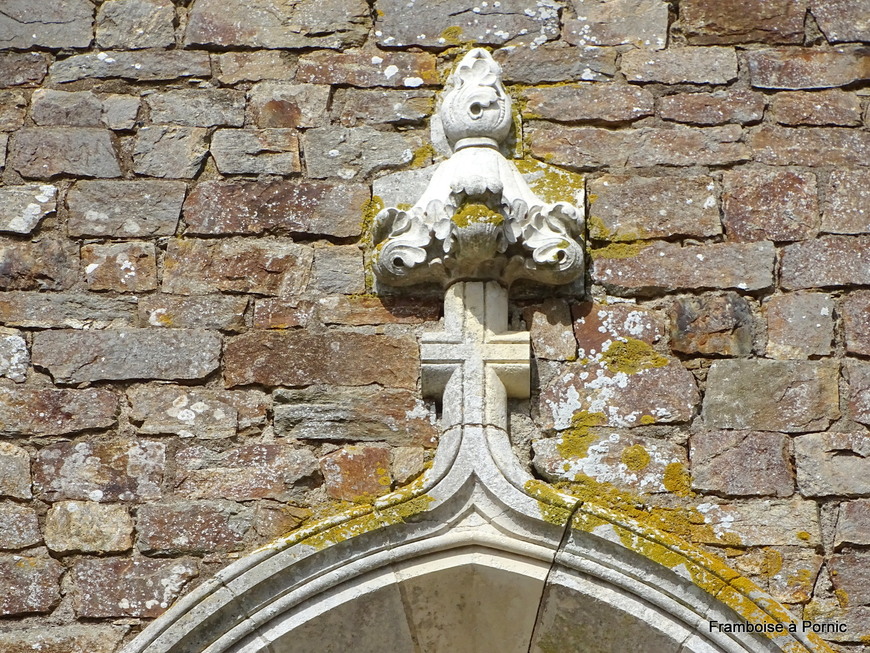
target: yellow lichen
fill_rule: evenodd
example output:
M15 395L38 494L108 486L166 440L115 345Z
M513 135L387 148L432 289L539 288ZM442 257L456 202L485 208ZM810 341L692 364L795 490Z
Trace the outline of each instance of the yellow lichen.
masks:
M690 474L683 464L679 462L673 462L666 465L663 481L665 489L679 496L687 497L692 495L691 486L691 478Z
M635 374L643 370L669 365L669 360L654 350L648 343L632 338L628 338L623 341L613 341L602 354L602 361L609 371L616 372L623 372L627 374Z
M520 173L526 176L531 190L539 197L546 202L553 203L561 201L574 204L582 197L584 188L584 177L576 173L569 172L533 159L523 159L514 161Z
M565 496L555 490L545 482L533 479L526 482L524 488L529 495L538 500L539 510L544 521L561 526L566 524L571 517L571 513L576 503L567 501Z
M646 415L641 416L639 420L639 424L644 425L650 425L655 423L657 419L651 415L646 414Z
M412 168L419 168L430 163L432 158L435 156L436 152L432 144L428 143L416 149L409 165Z
M762 576L769 578L774 576L782 570L783 562L783 555L778 551L771 548L765 548L763 551L763 559L762 559L760 572Z
M646 468L649 464L651 459L649 454L642 445L636 444L624 449L621 456L621 461L632 471L640 471Z
M605 247L591 250L590 255L594 260L603 259L621 259L632 258L636 256L645 249L649 247L651 243L641 242L631 242L625 243L622 242L618 243L614 243Z
M596 436L588 432L590 427L599 426L606 423L606 416L602 413L591 413L587 411L578 411L571 417L571 426L561 434L557 443L557 450L561 457L567 459L577 459L584 458L587 454L589 446L595 442Z
M472 224L484 224L501 225L504 221L504 216L481 203L470 202L465 204L453 215L452 220L457 227L466 227Z
M459 45L462 41L462 27L458 26L451 26L446 28L441 32L440 37L447 45Z
M796 534L797 538L801 540L806 542L810 541L812 537L810 533L805 531L801 531Z

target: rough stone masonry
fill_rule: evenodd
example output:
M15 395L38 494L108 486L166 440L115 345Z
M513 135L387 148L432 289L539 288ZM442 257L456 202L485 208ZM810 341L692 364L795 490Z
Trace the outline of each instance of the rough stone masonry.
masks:
M457 58L474 46L487 47L501 64L516 107L516 157L560 166L585 191L591 264L584 292L517 288L511 326L531 329L535 371L532 400L512 402L511 424L517 452L540 477L591 500L672 516L656 525L705 548L789 606L797 618L846 624L845 631L826 635L838 652L867 653L870 627L870 7L866 0L507 0L492 2L399 0L6 0L0 11L0 619L0 653L113 653L181 595L238 557L299 525L386 492L419 476L438 442L437 410L420 398L418 335L436 328L442 294L425 287L411 297L372 294L370 218L425 176L425 167L444 156L428 128L435 95Z

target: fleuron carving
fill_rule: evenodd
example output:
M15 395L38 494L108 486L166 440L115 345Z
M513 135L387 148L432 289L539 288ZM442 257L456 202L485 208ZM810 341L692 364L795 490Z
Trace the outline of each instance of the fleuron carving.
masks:
M474 49L465 55L450 78L438 113L454 154L438 166L425 192L411 209L386 208L376 216L374 228L374 271L380 282L389 285L406 285L429 282L451 283L466 280L496 280L507 286L521 277L558 285L576 279L583 271L583 250L577 239L583 224L582 212L568 202L546 203L534 194L513 163L504 157L499 149L509 137L512 123L511 101L502 84L500 67L484 49Z

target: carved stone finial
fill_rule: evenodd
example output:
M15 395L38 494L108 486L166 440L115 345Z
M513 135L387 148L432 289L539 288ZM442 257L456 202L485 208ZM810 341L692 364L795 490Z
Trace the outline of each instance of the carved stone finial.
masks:
M386 208L376 216L374 231L374 272L381 283L397 286L433 282L449 285L459 280L496 281L506 286L523 277L554 285L574 281L583 271L583 250L577 239L583 224L583 212L567 202L546 203L533 193L514 164L498 151L508 137L512 125L511 102L501 82L501 69L486 50L477 48L465 55L451 76L438 113L454 155L438 166L425 192L410 209Z

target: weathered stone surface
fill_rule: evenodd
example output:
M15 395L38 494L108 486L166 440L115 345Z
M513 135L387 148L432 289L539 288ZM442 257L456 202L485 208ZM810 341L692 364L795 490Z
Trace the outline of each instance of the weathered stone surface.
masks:
M297 181L253 182L231 182L205 181L196 186L185 203L184 214L188 234L241 234L250 235L276 231L299 232L344 237L359 236L361 231L362 214L371 196L368 185L303 180Z
M9 91L0 91L0 129L12 131L20 128L23 124L27 106L27 100L24 94L18 90L13 90Z
M56 208L57 187L46 184L32 184L19 186L9 186L0 188L0 231L23 234L31 233L46 215L54 212Z
M77 247L68 241L59 239L52 235L29 241L17 241L0 239L0 290L66 290L77 281L79 263Z
M809 602L804 611L804 617L827 629L826 640L834 642L849 642L856 639L855 633L864 633L870 631L870 607L864 606L842 606L836 598L822 598L818 596ZM840 649L847 650L848 644L841 644ZM861 646L851 647L861 653ZM838 632L844 625L846 629L845 633Z
M151 504L140 508L137 514L137 548L144 553L209 553L217 551L232 551L240 548L245 534L251 525L251 515L241 511L237 504L226 502L204 502L195 502Z
M320 459L320 468L327 494L334 499L349 501L370 501L375 497L385 494L390 491L392 483L390 468L390 448L381 446L350 445Z
M59 585L60 578L64 570L60 563L45 555L26 556L14 555L0 555L0 584L5 590L0 594L0 615L12 615L28 613L43 613L51 611L60 600Z
M298 390L282 389L275 392L274 418L276 434L302 440L319 440L361 442L385 442L392 446L414 445L431 446L437 441L438 432L431 412L412 392L375 386L353 387L316 386Z
M26 178L48 179L60 174L90 177L117 177L122 175L109 132L101 129L78 128L45 127L43 128L26 128L18 131L13 135L9 149L9 165Z
M119 400L113 393L105 389L60 389L48 388L40 389L0 387L0 434L9 436L28 435L40 436L65 434L90 429L107 428L115 423Z
M770 165L795 165L815 167L824 166L841 167L870 166L870 133L860 130L833 127L827 128L794 128L771 126L762 126L752 131L749 135L747 141L757 161Z
M30 359L26 341L20 332L5 328L0 328L0 377L8 378L17 383L23 383L26 379Z
M318 51L302 55L299 60L296 79L301 82L312 84L345 85L364 87L384 86L388 87L411 88L439 83L435 57L431 54L419 52L383 52L374 56L369 52L340 53L325 51Z
M301 386L322 384L355 385L379 384L383 386L413 389L416 385L419 367L419 355L417 343L410 338L340 332L311 333L298 331L284 332L265 332L259 331L244 334L230 339L226 344L224 356L224 378L228 386L251 384ZM292 367L285 365L286 359L295 361Z
M250 121L260 128L305 128L322 126L327 121L327 107L329 100L330 89L329 85L313 84L293 84L285 82L261 82L253 87L249 93Z
M31 474L30 455L25 449L6 442L0 442L0 496L11 497L21 499L31 499Z
M631 121L653 114L654 98L646 89L632 86L609 84L583 83L572 85L525 89L523 95L525 102L523 109L526 115L542 119L565 122L588 121L617 123Z
M741 169L725 171L723 175L723 224L730 240L743 241L763 240L782 241L802 240L813 236L818 231L819 217L817 180L815 174L774 170Z
M857 545L861 546L870 544L870 499L858 499L840 504L834 539L834 545L838 548L843 545Z
M220 129L212 136L211 151L220 172L224 174L291 174L301 171L298 135L295 129Z
M164 264L163 287L164 292L183 294L203 294L216 291L227 291L286 296L297 296L306 285L313 258L313 251L310 247L293 243L287 239L247 239L233 238L220 240L177 239L169 241Z
M826 186L821 227L823 232L856 234L870 233L870 170L833 170Z
M288 533L297 527L312 514L308 509L298 507L291 504L283 504L261 501L256 504L255 510L254 527L258 535L266 539L271 540Z
M823 428L839 417L838 382L839 364L834 361L720 360L712 363L707 378L707 390L704 400L703 417L708 427L794 433L806 432Z
M680 5L680 24L690 43L701 45L710 44L733 44L754 42L769 43L787 43L802 44L804 35L804 18L806 10L806 0L743 0L738 2L717 0L687 0Z
M832 43L861 41L870 42L870 15L863 0L810 0L810 9L814 18L828 41Z
M151 180L111 181L94 180L77 182L67 193L66 201L69 209L68 231L71 236L122 237L141 237L171 235L175 233L186 189L184 182Z
M733 431L718 430L698 432L690 438L691 477L693 490L727 496L769 496L786 497L794 494L794 481L790 458L789 437L783 434L754 431Z
M286 501L312 484L311 477L317 472L317 460L308 449L282 444L251 444L217 453L200 446L188 447L177 454L177 494L188 499L225 499L241 501L269 498Z
M536 306L531 306L524 309L523 316L529 329L532 346L535 357L539 359L567 361L576 360L577 352L577 341L574 335L571 309L565 300L551 298Z
M229 52L218 55L213 58L217 63L217 69L216 77L222 84L231 85L243 81L259 81L267 79L284 80L294 79L297 65L295 56L286 51L266 50Z
M66 126L99 127L103 126L102 118L103 106L99 98L89 91L68 92L50 89L37 89L32 95L32 116L35 123L41 126Z
M156 123L167 123L199 127L230 126L243 126L245 116L245 93L230 89L183 89L149 94L144 98L151 112L151 122Z
M589 215L587 219L590 238L614 241L629 241L678 235L705 237L722 233L719 217L716 185L712 177L650 177L603 175L588 182Z
M42 499L52 502L65 499L99 501L151 501L161 497L160 487L165 465L165 444L144 440L136 441L120 439L111 441L61 442L47 446L38 452L34 466L34 490Z
M111 94L103 98L102 107L102 121L109 129L116 130L131 130L135 125L137 116L139 112L141 101L138 96L134 96L119 94Z
M647 50L658 50L664 48L667 42L668 20L668 4L657 0L571 0L578 19L566 19L563 36L566 41L574 45L612 46L629 44Z
M705 537L703 532L699 530L700 540L710 544L738 543L742 546L785 546L814 547L820 545L820 528L818 518L818 508L815 502L802 500L797 497L790 499L767 499L736 501L725 503L709 501L699 505L697 509L703 515L704 523L710 527L712 537Z
M121 617L156 617L165 611L178 596L189 580L198 575L198 564L195 560L182 558L165 560L141 558L118 558L92 559L78 560L72 570L73 596L73 605L78 616L88 618Z
M156 254L154 244L150 242L125 242L121 243L84 245L81 250L81 260L84 267L85 280L91 290L112 290L122 292L138 292L156 289L157 285Z
M528 43L540 44L559 37L559 5L549 0L542 0L535 7L519 0L501 0L500 5L473 5L465 0L448 0L434 4L409 5L403 0L380 0L375 26L379 45L390 47L413 45L444 48L464 42L472 42L483 45L492 45Z
M747 51L747 58L752 86L762 88L787 89L805 89L843 86L866 78L870 67L870 52L860 48L842 47L827 51L786 48Z
M870 362L861 360L847 359L845 363L844 375L848 384L846 392L847 406L847 415L850 419L870 426Z
M350 294L357 294L365 292L365 274L363 264L363 253L357 245L317 248L315 252L312 279L312 288L319 293Z
M125 507L117 505L109 505L85 501L64 501L53 504L47 513L45 527L45 540L47 548L56 553L85 552L83 553L102 553L128 551L132 546L133 521Z
M725 293L721 295L706 294L698 296L679 298L672 304L670 312L671 322L671 347L676 351L689 354L716 354L728 356L748 356L753 350L753 319L751 310L746 299L735 293Z
M75 383L98 380L147 379L192 379L203 378L216 369L219 363L221 340L218 334L203 330L124 329L109 331L79 331L63 330L39 332L34 335L32 350L33 364L47 369L58 383Z
M596 357L614 341L636 340L650 345L659 342L664 334L664 328L660 318L655 312L628 303L607 305L590 302L583 302L571 306L572 317L574 321L574 335L579 345L578 354L579 359L588 359Z
M158 177L183 178L192 178L197 174L208 151L208 146L206 142L207 132L206 128L165 125L153 125L144 127L138 130L133 151L133 167L136 174Z
M253 318L253 327L259 329L283 329L304 326L308 325L318 311L313 302L307 300L301 301L297 298L290 298L273 297L269 298L256 299Z
M195 296L178 296L162 294L150 294L139 299L138 308L139 326L178 328L189 329L213 329L239 331L245 328L245 314L248 304L248 297L221 295Z
M805 242L795 243L784 248L781 257L781 286L786 289L799 289L830 286L843 286L853 284L870 285L870 266L866 266L866 255L870 246L870 236L828 236Z
M494 51L493 56L503 69L503 78L506 83L537 84L546 82L585 81L607 81L616 74L616 48L584 47L569 47L544 45L540 47L522 47L512 46Z
M865 432L838 432L822 433L813 433L798 437L794 440L798 487L801 494L807 497L842 495L851 496L870 496L870 489L865 481L870 470L870 443Z
M352 127L365 124L409 124L420 123L431 115L434 109L434 95L432 91L416 90L355 89L339 89L335 90L332 104L332 113L344 127Z
M325 324L342 324L355 326L396 323L405 324L417 324L438 319L441 310L440 302L416 298L373 296L332 296L318 299L320 318ZM255 311L255 324L257 321L257 316Z
M96 20L96 42L101 48L135 49L153 47L157 48L175 45L175 39L173 23L175 19L175 9L171 0L109 0L100 6Z
M36 6L27 0L5 0L0 20L0 41L4 48L28 49L34 46L52 48L80 48L89 46L93 37L92 26L94 7L88 0L45 0Z
M831 557L830 564L831 577L836 591L842 592L842 595L847 596L850 604L866 605L870 604L870 552L864 551L850 551L845 553L835 554Z
M737 75L737 59L735 51L731 48L719 47L686 47L652 52L641 50L632 50L623 54L621 67L628 81L649 82L657 82L667 84L694 83L701 84L725 84L735 79Z
M41 83L47 73L49 60L47 54L40 52L0 52L0 87L31 86Z
M749 577L760 587L771 594L776 600L786 603L807 603L813 595L814 587L824 558L808 548L788 547L767 547L750 549L743 554L728 561L729 565L737 571Z
M771 100L771 115L777 123L789 125L834 125L855 126L861 124L861 107L858 97L852 94L838 90L825 90L813 92L798 91L777 93Z
M33 546L41 542L42 538L39 527L37 515L34 509L11 503L1 503L0 508L0 549L7 550L14 550ZM0 651L4 650L0 643Z
M55 83L64 83L89 78L121 78L139 81L159 81L190 77L207 77L211 75L210 61L208 53L200 51L191 51L154 49L128 52L120 51L98 52L72 56L53 63L49 70L50 80Z
M765 106L765 99L762 94L742 89L727 89L708 93L680 93L664 96L659 99L657 112L660 117L666 120L703 125L716 125L728 123L748 123L761 121Z
M775 253L772 243L728 243L681 247L671 243L658 242L639 250L621 244L592 252L593 264L592 278L613 291L641 295L659 294L681 289L727 289L758 290L773 286L773 268Z
M422 144L420 137L412 133L382 132L368 126L350 128L332 127L317 128L307 131L303 137L308 175L315 178L339 177L343 179L363 178L373 173L387 168L396 167L409 163L414 158L414 153Z
M765 305L768 325L768 340L766 352L768 357L784 359L790 358L803 359L818 355L829 355L834 334L834 324L833 320L834 302L830 295L818 293L791 293L771 297Z
M853 291L841 301L840 312L844 328L846 348L847 352L863 355L870 355L870 291Z
M420 475L425 470L425 450L421 447L397 447L392 450L391 461L391 469L394 482L398 485L404 485Z
M110 326L133 326L136 307L135 298L114 298L82 293L38 293L14 292L0 292L0 319L5 325L33 328L93 328L100 329Z
M126 630L124 626L104 626L88 624L86 625L71 625L56 627L47 626L19 629L6 633L0 633L0 653L113 653L120 645Z

